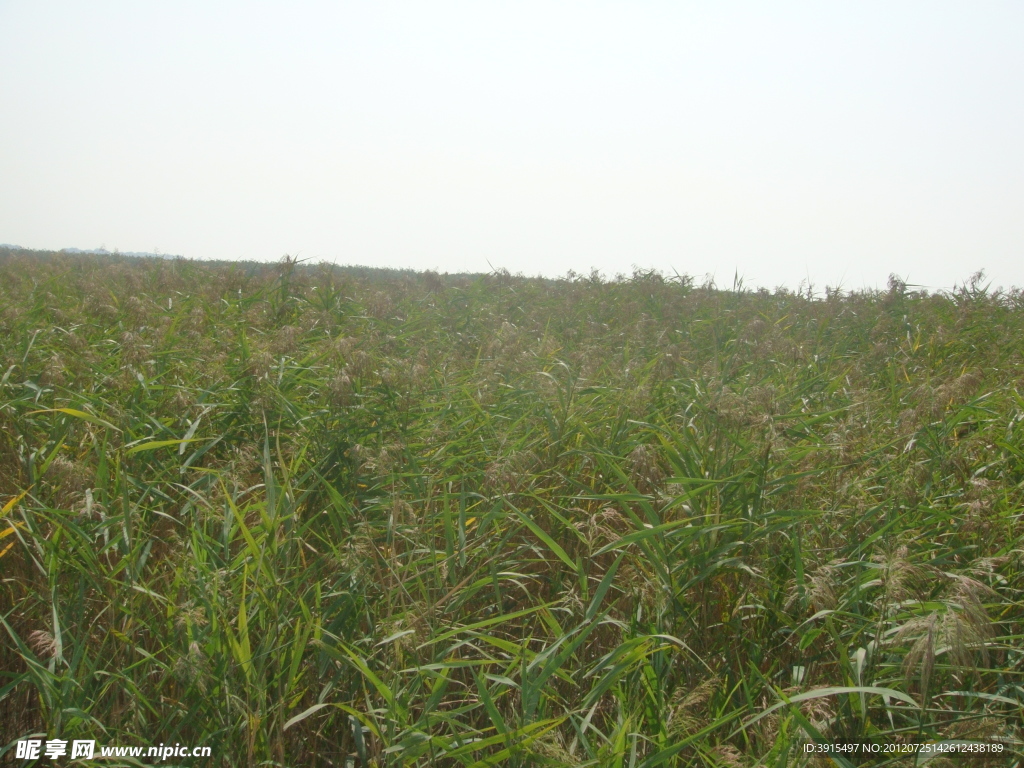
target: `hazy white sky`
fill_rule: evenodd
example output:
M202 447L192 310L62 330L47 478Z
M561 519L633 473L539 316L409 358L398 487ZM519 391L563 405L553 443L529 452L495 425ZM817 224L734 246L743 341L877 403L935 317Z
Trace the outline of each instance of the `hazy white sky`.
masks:
M940 2L485 2L60 2L0 0L0 241L36 248L99 247L170 252L197 258L275 259L286 253L315 260L448 271L488 271L492 266L546 276L598 268L610 277L638 265L704 276L730 286L736 270L751 285L882 285L892 271L917 284L947 288L983 267L997 284L1024 286L1024 2Z

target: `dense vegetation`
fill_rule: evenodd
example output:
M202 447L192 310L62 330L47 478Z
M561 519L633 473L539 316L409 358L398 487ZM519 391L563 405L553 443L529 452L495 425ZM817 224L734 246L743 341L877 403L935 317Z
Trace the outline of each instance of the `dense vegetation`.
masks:
M1024 480L1024 295L987 290L977 278L948 294L926 295L893 278L887 291L807 293L729 290L643 271L611 281L573 275L561 280L403 273L296 264L241 265L0 251L0 744L35 733L119 744L209 744L220 765L468 765L723 766L804 764L803 743L851 738L897 741L1020 738L1024 711L1021 505Z

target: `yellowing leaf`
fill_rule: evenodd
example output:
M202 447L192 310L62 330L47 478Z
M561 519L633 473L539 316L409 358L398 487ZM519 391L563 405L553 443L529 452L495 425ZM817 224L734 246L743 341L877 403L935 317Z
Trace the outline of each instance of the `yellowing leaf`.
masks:
M15 505L28 493L28 488L25 491L9 500L0 511L0 515L5 515L12 510Z
M191 439L178 439L150 441L133 446L125 451L125 455L130 455L141 452L155 450L164 447L181 445L201 440L204 438L193 438Z
M122 431L107 420L89 413L76 409L66 408L43 409L29 412L29 415L43 413L60 412L88 422L104 426L119 432Z

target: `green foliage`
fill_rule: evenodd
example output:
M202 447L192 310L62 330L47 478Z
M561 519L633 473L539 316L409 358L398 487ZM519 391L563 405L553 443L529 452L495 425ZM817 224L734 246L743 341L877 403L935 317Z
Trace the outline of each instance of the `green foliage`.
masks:
M916 293L896 279L885 292L806 294L720 289L646 271L612 281L572 275L556 282L508 275L447 276L283 263L233 265L0 252L0 749L31 733L120 744L208 744L223 765L658 766L817 765L802 746L810 741L1006 740L1011 765L1024 719L1021 490L1024 485L1024 303L1019 293L990 292L978 277L947 295Z

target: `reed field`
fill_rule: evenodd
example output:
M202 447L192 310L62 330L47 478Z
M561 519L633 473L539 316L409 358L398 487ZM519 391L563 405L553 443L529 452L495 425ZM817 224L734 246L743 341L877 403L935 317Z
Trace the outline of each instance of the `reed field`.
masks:
M210 745L213 757L184 763L199 766L722 766L917 765L922 759L908 754L816 755L807 745L852 741L885 745L962 740L1004 745L1001 755L972 759L976 766L1024 764L1024 293L988 288L979 274L948 293L926 293L893 278L885 291L757 291L642 270L613 279L571 274L557 281L509 275L442 275L299 263L237 264L0 250L0 751L0 764L13 764L16 739L91 738L101 743ZM930 766L963 764L940 754ZM149 764L105 758L96 765Z

